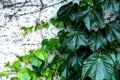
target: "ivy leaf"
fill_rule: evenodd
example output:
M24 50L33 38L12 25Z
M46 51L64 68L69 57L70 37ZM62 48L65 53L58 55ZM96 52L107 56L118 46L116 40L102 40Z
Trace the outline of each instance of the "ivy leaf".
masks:
M93 6L94 4L93 5L93 0L86 0L88 4L88 5Z
M104 29L104 24L103 20L104 22L103 15L100 14L99 11L98 11L95 9L91 10L89 7L89 11L85 17L84 20L86 27L89 31L95 26L97 26L102 29L103 27Z
M11 67L12 70L15 71L19 71L20 69L20 61L14 61Z
M95 51L99 49L99 48L103 48L105 44L106 46L107 42L105 38L103 37L102 33L98 32L96 33L92 33L89 38L89 45L92 51Z
M110 80L119 80L120 78L119 73L117 69L114 69L114 74L113 72L112 79Z
M87 40L88 42L87 35L85 32L81 31L70 31L72 32L68 33L67 37L66 37L63 42L66 46L67 45L68 48L73 51L77 50L80 46L87 46Z
M102 4L102 7L105 12L111 11L118 12L119 10L119 3L115 0L104 0Z
M50 20L53 25L55 25L55 27L63 27L64 26L64 22L61 20L57 18L53 18Z
M120 67L120 51L117 55L117 63Z
M91 31L93 27L94 28L96 26L97 26L102 29L103 27L104 29L104 23L103 14L99 11L96 9L96 7L91 8L90 6L86 7L82 9L80 9L82 10L70 16L70 19L73 21L77 22L77 23L81 21L84 21L85 24L87 29L89 30L87 31Z
M117 22L114 21L109 24L107 24L105 28L106 32L106 37L109 42L111 42L116 39L119 40L120 40L120 24Z
M76 55L72 54L69 56L68 57L62 64L59 69L59 72L62 77L66 80L71 80L69 79L73 80L77 80L75 79L79 76L76 75L80 74L82 68L83 62L84 59L89 55L90 55L91 52L90 49L89 49L86 47L80 47L78 54L75 53L75 54Z
M44 49L47 53L51 53L53 49L58 42L58 39L56 38L52 38L50 39L44 39L42 42L42 49Z
M41 21L42 26L47 29L49 28L49 23L47 22Z
M9 80L19 80L18 77L13 77Z
M78 10L78 4L75 3L74 5L73 2L69 2L69 3L64 5L59 9L57 13L57 17L63 20L64 21L70 17L70 15L71 15L77 12Z
M26 55L22 56L17 55L17 58L22 62L28 63L28 62L30 55Z
M84 79L86 76L90 76L92 79L93 80L105 80L103 79L110 80L111 79L114 69L114 63L113 63L111 58L107 55L104 53L99 53L101 54L95 53L93 54L84 61L83 63L82 74Z
M2 71L1 73L0 71L0 76L6 76L8 78L9 77L9 73L6 71Z
M36 57L35 56L31 56L30 59L29 59L33 66L40 67L42 63L43 62Z
M47 53L42 49L36 49L38 50L34 50L33 52L37 58L38 57L41 61L42 60L46 62L47 57Z
M30 69L26 68L24 68L24 69L19 72L18 71L18 76L20 79L21 80L30 80L31 78L32 73Z
M80 56L76 56L73 55L69 56L67 60L60 66L60 72L61 76L65 79L69 79L70 75L72 75L72 72L76 71L77 72L79 72L82 65L82 58ZM73 68L73 71L72 70ZM74 75L74 74L73 73L73 75Z
M41 75L48 77L52 76L51 75L51 69L47 68L45 68L41 70Z
M59 37L59 41L62 42L69 32L67 31L62 30L58 32L57 36Z

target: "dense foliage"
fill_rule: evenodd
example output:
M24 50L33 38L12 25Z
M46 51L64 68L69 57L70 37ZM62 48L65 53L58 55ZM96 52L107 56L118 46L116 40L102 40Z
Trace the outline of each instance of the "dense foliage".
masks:
M105 14L112 12L113 13L112 15L120 13L120 1L114 0L83 0L78 3L76 3L70 2L60 7L60 8L57 13L57 17L52 19L51 20L51 21L55 26L60 27L70 27L70 29L68 30L63 30L59 31L56 38L46 39L45 38L42 42L42 47L31 51L30 54L23 56L16 56L18 57L18 61L16 61L11 65L8 63L5 65L9 67L14 71L18 73L16 77L12 77L11 80L41 80L41 76L47 79L48 80L52 80L56 76L61 80L119 80L120 78L120 26L120 22L117 16L114 20L112 20L108 19L107 23L104 18ZM2 75L9 75L4 71L3 71ZM25 66L29 64L31 68Z

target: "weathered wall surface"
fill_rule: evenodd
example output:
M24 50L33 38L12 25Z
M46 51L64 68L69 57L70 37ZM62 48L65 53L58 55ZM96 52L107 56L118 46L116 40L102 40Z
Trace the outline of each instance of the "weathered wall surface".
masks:
M18 55L22 55L26 53L31 49L39 47L41 42L43 38L48 38L56 36L56 33L60 30L58 29L57 29L52 25L51 24L48 30L44 29L33 32L29 34L25 37L20 33L24 32L20 29L22 26L28 26L35 25L35 23L41 20L47 21L52 17L56 16L56 13L60 6L64 4L65 2L61 0L43 0L43 2L45 5L45 7L41 6L41 4L40 0L4 0L4 4L3 2L0 2L0 73L4 68L5 70L4 65L7 61L13 62L12 61L16 59L15 55L20 54ZM1 77L0 76L0 80L6 80L5 78ZM41 7L45 8L44 9L43 8L40 12ZM26 3L24 2L27 1ZM39 13L41 12L41 14ZM41 34L42 32L42 36ZM59 4L56 4L57 3Z

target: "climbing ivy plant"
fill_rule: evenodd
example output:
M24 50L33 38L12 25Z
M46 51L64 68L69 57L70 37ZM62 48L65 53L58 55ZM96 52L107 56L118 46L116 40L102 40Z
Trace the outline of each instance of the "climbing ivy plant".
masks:
M56 27L60 27L71 28L68 30L63 30L59 31L56 38L46 39L45 38L42 42L42 47L37 49L31 50L29 54L22 56L17 56L18 60L14 62L13 62L12 66L9 62L5 65L8 67L13 71L17 73L17 77L12 77L11 80L40 80L44 77L47 80L53 80L55 76L56 77L57 77L61 80L119 80L120 78L120 22L117 16L114 20L108 20L108 22L107 23L104 17L106 13L114 13L113 15L120 13L120 1L118 0L80 0L79 3L70 2L60 7L60 8L57 13L57 17L56 18L52 18L51 21ZM8 75L4 70L2 74L3 75ZM29 64L30 68L25 66Z

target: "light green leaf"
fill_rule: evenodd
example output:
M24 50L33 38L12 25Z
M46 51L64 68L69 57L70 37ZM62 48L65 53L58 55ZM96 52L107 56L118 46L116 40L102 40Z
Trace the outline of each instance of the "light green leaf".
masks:
M42 49L36 49L38 50L34 50L33 52L35 55L37 57L42 60L46 62L46 61L48 54Z
M42 63L41 59L40 61L36 56L31 56L30 59L29 59L33 66L40 67Z
M30 55L24 55L26 56L21 56L23 62L28 63L28 62Z
M61 20L57 18L53 18L50 20L53 25L55 25L55 27L63 27L64 26L64 22Z
M73 31L69 32L69 33L65 39L64 39L63 43L66 45L67 45L68 48L73 51L77 50L80 46L87 46L87 40L88 42L87 35L84 31Z
M12 70L15 71L19 71L20 69L20 61L14 61L11 67Z
M47 22L41 21L42 26L47 29L49 28L49 23Z
M42 42L42 49L44 49L47 53L51 53L53 49L58 42L58 39L56 38L52 38L50 39L44 39Z
M8 77L9 75L10 74L6 71L2 71L1 73L0 71L0 76L4 76Z
M113 72L114 72L114 64L110 56L107 55L107 53L95 53L93 54L86 59L83 64L82 73L83 78L87 77L85 76L89 76L93 79L91 80L102 80L106 79L107 80L111 80Z
M107 42L105 38L103 37L102 33L98 32L96 33L92 33L89 38L89 45L92 51L95 51L99 49L99 48L103 48L105 44L106 46Z
M31 70L27 68L24 68L24 69L19 72L18 71L18 76L20 79L21 80L30 80L32 76L31 77L32 73Z
M106 37L109 42L111 42L116 39L119 40L120 40L120 24L117 22L114 21L110 23L111 24L106 25L105 29L106 31Z
M93 0L87 0L87 3L91 6L95 5L93 4Z

